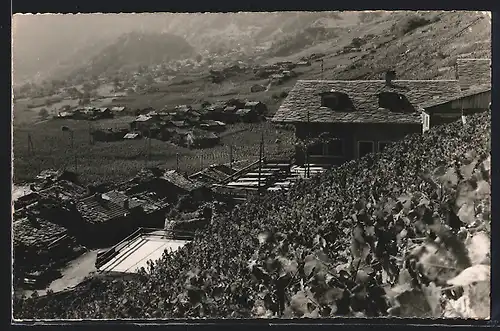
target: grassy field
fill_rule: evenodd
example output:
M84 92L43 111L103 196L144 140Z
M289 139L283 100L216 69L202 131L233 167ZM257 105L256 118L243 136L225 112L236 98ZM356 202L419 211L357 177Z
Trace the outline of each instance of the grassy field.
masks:
M151 140L151 155L148 163L146 140L107 142L97 142L93 145L90 144L88 122L71 120L50 120L36 125L18 127L14 132L14 181L18 183L30 180L41 170L51 168L66 168L70 170L74 169L75 153L77 157L77 169L83 183L96 183L123 180L134 175L137 171L146 166L157 166L168 169L175 169L177 164L177 152L179 156L179 170L190 173L197 171L211 164L229 162L229 146L232 146L234 160L257 160L259 153L259 143L262 133L264 134L265 152L268 156L278 154L293 147L293 132L278 130L269 123L243 124L231 125L221 139L222 144L211 149L192 150L174 145L170 143L156 140ZM127 118L116 119L94 122L92 126L113 127L126 125ZM74 150L72 150L69 133L61 131L61 126L69 126L74 132ZM28 148L28 134L33 142L33 150L31 154ZM275 139L281 140L278 144Z

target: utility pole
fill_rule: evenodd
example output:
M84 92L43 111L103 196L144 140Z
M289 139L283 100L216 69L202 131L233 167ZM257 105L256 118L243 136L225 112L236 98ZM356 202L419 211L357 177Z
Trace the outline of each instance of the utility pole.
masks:
M78 166L77 159L77 154L74 149L74 131L70 128L66 126L64 126L60 129L64 132L68 132L70 133L71 147L72 152L74 156L74 163L75 173L77 173Z
M324 68L324 61L325 60L321 59L321 80L323 80L324 76L323 78Z
M179 171L179 153L176 153L176 170Z
M263 136L263 132L262 134L259 152L259 159L258 178L258 192L259 196L261 192L261 179L262 171L263 153L264 141Z
M34 154L34 150L32 140L31 135L32 134L28 133L28 155L31 156Z
M88 128L89 140L89 144L92 145L93 145L92 132L92 128L91 123L92 122L88 121Z
M307 114L307 135L306 152L306 178L309 178L310 176L310 162L309 149L310 131L310 113L308 109Z
M232 171L233 167L233 152L232 145L230 145L229 148L229 160L230 168Z
M149 134L148 143L148 160L150 163L151 159L151 133Z

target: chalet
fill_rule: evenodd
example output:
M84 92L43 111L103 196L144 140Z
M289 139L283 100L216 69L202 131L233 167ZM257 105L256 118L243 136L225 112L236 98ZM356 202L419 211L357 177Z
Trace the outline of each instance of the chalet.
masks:
M283 83L287 80L288 77L281 73L276 73L278 74L273 74L269 77L269 81L278 85L282 84Z
M266 87L262 85L258 84L255 84L251 86L250 91L252 93L261 92L266 90Z
M294 125L297 139L307 144L307 150L299 144L296 149L296 158L298 163L304 163L308 155L310 163L327 164L340 164L348 160L359 158L370 153L380 151L390 142L398 140L409 134L423 132L422 122L421 105L431 100L454 100L462 94L458 80L394 80L396 72L388 71L384 80L352 80L348 81L332 80L299 80L277 111L272 121L277 123Z
M33 182L30 186L31 190L36 191L47 188L53 185L58 182L63 181L68 181L74 183L78 183L78 175L74 172L60 169L60 170L47 169L42 171L39 175L36 176Z
M131 196L127 195L124 193L116 190L112 190L104 194L111 201L129 211L135 227L161 227L164 221L165 215L169 205L165 200L157 197L154 192L147 192L138 194Z
M169 121L170 126L177 128L181 128L180 129L184 128L188 128L190 127L190 123L189 122L184 120L179 120L181 121Z
M199 125L200 128L205 130L219 132L224 131L226 127L226 125L224 122L212 120L208 120L201 122Z
M234 98L233 98L226 101L225 104L228 107L236 107L237 109L242 108L243 108L245 104L246 103L238 99Z
M111 112L118 114L122 114L126 111L126 107L124 106L114 106L111 108Z
M132 232L134 228L133 220L129 208L115 201L105 194L97 193L89 197L84 198L77 202L76 207L80 215L80 234L84 234L88 238L97 243L111 243L121 239Z
M56 117L58 119L69 119L74 117L74 113L70 111L62 111L64 112L59 112Z
M297 62L296 66L299 67L311 66L311 62L309 61L300 61L298 62Z
M108 107L98 107L100 108L95 108L94 111L93 117L98 118L111 118L113 117L113 113L112 113L110 108Z
M277 64L281 69L286 70L291 70L295 68L296 66L297 65L290 61L285 61L281 62L278 62Z
M157 121L157 119L151 116L145 115L139 115L134 121L130 122L130 130L133 131L141 131L141 132L149 130L150 126Z
M204 200L207 196L208 193L206 189L203 184L195 180L189 179L181 174L175 170L167 170L161 177L161 179L168 182L171 186L171 194L177 198L181 196L188 195L192 197L197 200Z
M215 133L201 130L193 130L188 132L185 138L186 142L185 143L187 147L192 148L207 148L212 147L216 145L220 142L220 138Z
M230 124L234 123L238 120L238 116L236 115L236 111L239 109L235 106L226 106L223 111L220 118L219 119L225 122Z
M266 105L263 103L259 101L248 101L250 102L246 102L243 108L246 109L250 109L255 111L258 115L262 115L267 112L268 109Z
M253 109L240 109L236 111L236 114L241 122L248 123L254 123L258 121L259 117L259 116L255 110Z
M426 131L434 126L455 121L461 117L465 124L467 115L490 110L491 96L491 59L458 59L456 66L456 75L458 79L462 93L458 98L452 98L448 100L431 100L421 106L423 110L423 130Z
M128 140L136 140L141 138L141 135L138 133L127 133L127 135L126 133L124 137L123 135L123 139Z
M129 130L125 128L121 129L117 129L115 130L111 128L106 129L108 130L94 130L91 134L95 142L96 141L101 141L106 142L117 141L122 140Z

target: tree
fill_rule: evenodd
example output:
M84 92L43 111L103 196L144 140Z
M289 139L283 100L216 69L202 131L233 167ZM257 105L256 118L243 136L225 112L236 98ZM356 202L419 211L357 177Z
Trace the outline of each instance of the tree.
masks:
M49 115L49 113L47 109L46 108L42 108L39 113L40 118L45 119L47 119Z
M87 91L85 91L82 96L80 100L79 99L79 104L81 105L85 105L90 103L90 93Z
M196 59L196 62L200 63L203 59L202 55L200 54L198 54L195 59Z

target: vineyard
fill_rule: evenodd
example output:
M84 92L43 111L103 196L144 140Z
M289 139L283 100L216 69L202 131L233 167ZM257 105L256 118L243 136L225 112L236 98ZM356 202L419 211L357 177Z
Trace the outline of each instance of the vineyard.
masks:
M211 226L197 233L193 242L174 254L167 255L141 272L145 280L109 280L94 278L75 290L62 294L18 299L14 300L14 318L29 318L97 319L106 318L274 318L333 317L340 316L363 317L395 316L399 317L458 318L489 318L490 264L490 115L482 114L468 118L467 125L457 122L432 129L424 135L416 134L390 146L382 154L373 154L345 164L311 180L299 182L287 192L267 194L264 199L249 201L231 211L215 210Z

